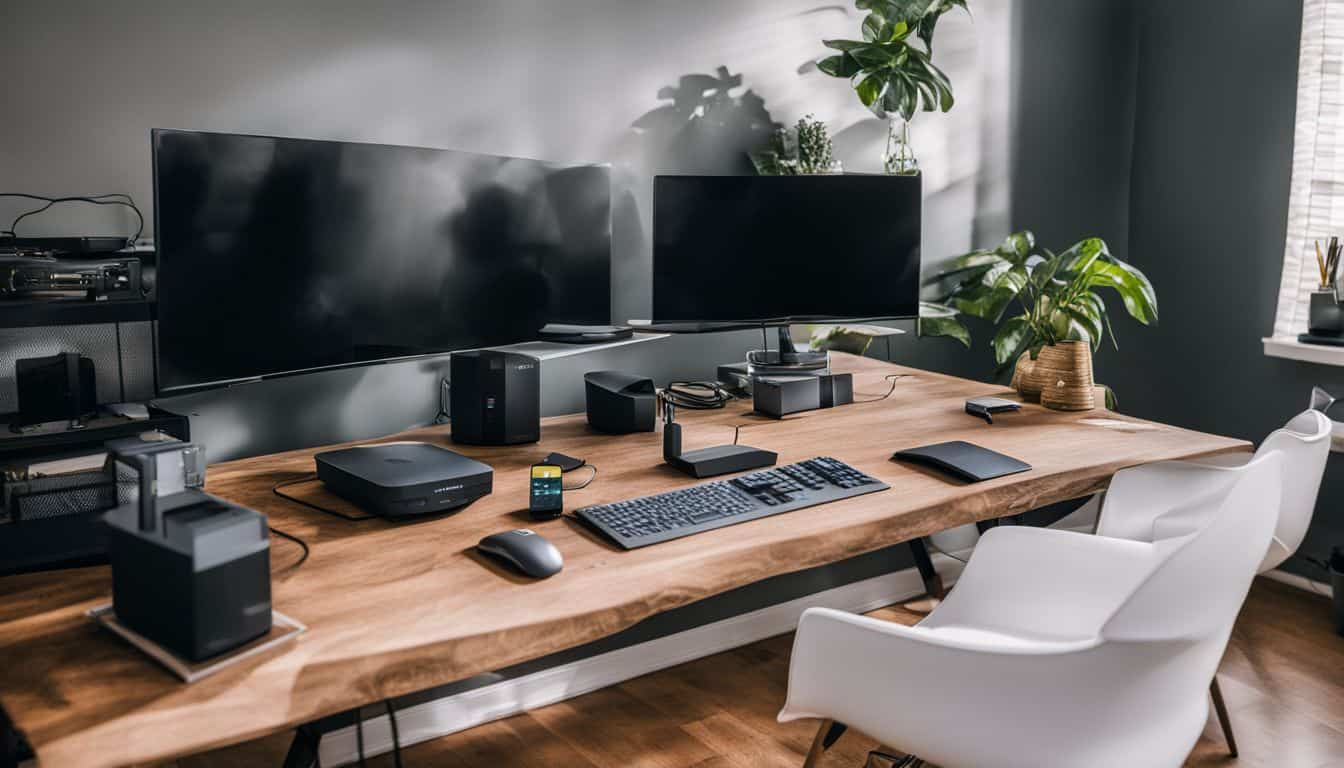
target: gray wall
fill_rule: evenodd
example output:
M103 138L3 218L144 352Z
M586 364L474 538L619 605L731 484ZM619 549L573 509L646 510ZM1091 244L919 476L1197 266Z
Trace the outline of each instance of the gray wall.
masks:
M1013 227L1032 227L1046 244L1063 247L1086 235L1098 235L1149 275L1158 292L1161 316L1158 327L1145 328L1121 314L1114 319L1121 349L1103 348L1096 362L1097 378L1117 390L1123 412L1257 441L1305 407L1313 384L1344 394L1344 369L1265 357L1259 340L1272 330L1285 238L1294 126L1301 3L1293 1L1211 0L1153 3L1136 0L1036 0L1023 4L1021 87L1014 154ZM1332 455L1304 553L1319 557L1344 540L1344 461ZM1286 569L1320 579L1322 573L1297 558Z
M604 161L613 163L614 320L648 316L651 179L656 172L750 173L746 152L762 143L775 123L790 124L809 111L828 123L847 170L878 170L885 126L862 109L849 86L802 65L823 53L822 38L856 36L861 15L849 4L802 0L687 0L675 3L620 0L496 0L368 2L352 0L243 0L236 2L9 0L0 29L0 65L15 76L5 88L5 109L24 119L0 121L0 176L8 187L50 195L128 191L145 207L152 228L149 130L168 127L430 146L573 162ZM975 17L953 13L939 27L939 61L957 85L958 105L951 114L921 115L913 130L925 174L925 252L933 258L966 251L977 236L1000 237L1007 218L1006 82L1012 0L980 0ZM432 418L443 360L317 375L162 401L164 406L197 412L195 434L218 459L391 432ZM69 205L23 223L24 234L125 231L132 218L120 209ZM932 366L947 343L933 341L910 360ZM0 221L5 221L26 204L0 199ZM713 350L742 344L715 339ZM577 382L554 379L570 393Z

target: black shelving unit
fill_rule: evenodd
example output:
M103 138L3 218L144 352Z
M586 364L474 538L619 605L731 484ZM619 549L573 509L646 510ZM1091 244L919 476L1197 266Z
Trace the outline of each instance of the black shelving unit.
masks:
M95 301L80 299L61 299L57 300L14 300L0 301L0 328L33 327L150 321L154 319L155 308L152 302L142 299Z

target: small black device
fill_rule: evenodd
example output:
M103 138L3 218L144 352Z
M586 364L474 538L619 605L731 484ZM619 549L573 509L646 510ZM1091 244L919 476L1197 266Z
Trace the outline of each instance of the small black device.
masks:
M993 423L993 414L1020 411L1020 404L1014 401L992 396L981 396L965 400L965 409L966 413L982 418L989 424Z
M536 358L516 353L491 350L452 353L450 360L450 403L451 437L454 442L478 445L506 445L540 441L540 379L539 362Z
M559 465L542 463L531 465L529 479L529 511L533 520L549 520L557 518L563 513L562 476L563 470Z
M563 569L563 558L557 549L545 538L528 529L518 529L486 536L476 545L479 551L503 561L525 575L540 579L551 576Z
M29 425L66 419L76 426L83 416L94 412L97 408L94 362L80 354L66 352L47 357L18 359L15 363L15 374L18 403L18 417L11 425L12 430Z
M181 443L165 443L112 454L113 459L138 475L139 494L135 503L121 506L105 514L113 581L113 607L118 620L127 627L181 657L198 662L244 644L270 631L272 619L268 526L265 516L187 486L192 463L183 453L197 447Z
M0 258L0 299L50 298L85 299L92 301L137 299L141 297L141 263L138 257L91 260L58 259L46 257L17 256Z
M628 339L633 336L633 328L626 326L596 325L578 325L549 323L538 331L539 340L571 344L595 344Z
M584 374L587 419L590 426L599 431L617 434L655 431L657 391L652 379L616 371L595 371Z
M820 402L820 408L829 408L853 403L853 375L849 373L835 373L825 372L816 375L819 380Z
M664 420L663 454L665 462L694 477L702 478L774 465L778 457L775 452L738 444L713 446L683 453L681 449L681 425L675 422L675 406L669 398L662 397Z
M929 466L969 482L978 482L1030 470L1031 465L997 452L963 441L951 441L897 451L890 459Z
M101 236L86 235L76 236L16 237L5 240L3 244L20 252L33 252L76 256L78 255L111 254L129 247L133 244L129 238L122 236Z
M551 452L542 460L541 464L548 464L557 466L561 469L562 473L567 473L583 466L587 463L584 459L572 457L556 452Z
M753 407L756 412L775 418L781 418L786 415L821 408L821 382L819 377L812 375L794 375L792 376L762 376L754 378L752 389Z
M888 489L888 485L834 458L820 457L741 476L627 501L589 506L577 510L576 516L626 549L636 548L760 518Z
M319 453L315 457L318 478L331 490L373 514L392 519L406 518L443 512L464 506L492 492L493 471L492 467L455 452L432 444L419 442L394 442L358 446Z

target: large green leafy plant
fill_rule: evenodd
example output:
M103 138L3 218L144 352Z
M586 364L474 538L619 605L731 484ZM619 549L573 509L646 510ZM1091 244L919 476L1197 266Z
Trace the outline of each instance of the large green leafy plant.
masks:
M1100 288L1115 290L1129 315L1147 326L1158 321L1157 299L1151 282L1139 269L1113 256L1100 238L1087 238L1058 254L1037 246L1031 231L1014 232L993 250L976 250L951 260L944 271L929 280L948 289L940 301L922 306L918 332L922 336L952 336L970 347L971 334L959 315L974 316L998 326L992 343L997 364L1004 369L1025 351L1034 359L1041 348L1065 340L1087 340L1095 351L1107 335L1118 349Z
M918 109L947 112L953 105L952 87L946 75L931 62L934 31L939 18L954 7L967 8L967 0L856 0L856 7L869 12L862 22L862 40L824 40L823 45L838 52L819 61L817 67L828 75L849 79L861 102L881 119L895 113L909 121ZM923 43L922 48L912 40L917 39Z

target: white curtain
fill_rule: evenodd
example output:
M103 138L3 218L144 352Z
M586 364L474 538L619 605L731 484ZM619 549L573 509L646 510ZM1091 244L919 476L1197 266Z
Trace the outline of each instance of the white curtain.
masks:
M1301 40L1294 152L1284 263L1273 335L1279 338L1293 338L1307 330L1308 296L1320 283L1314 244L1319 239L1323 250L1331 234L1344 237L1344 44L1344 0L1305 0Z

